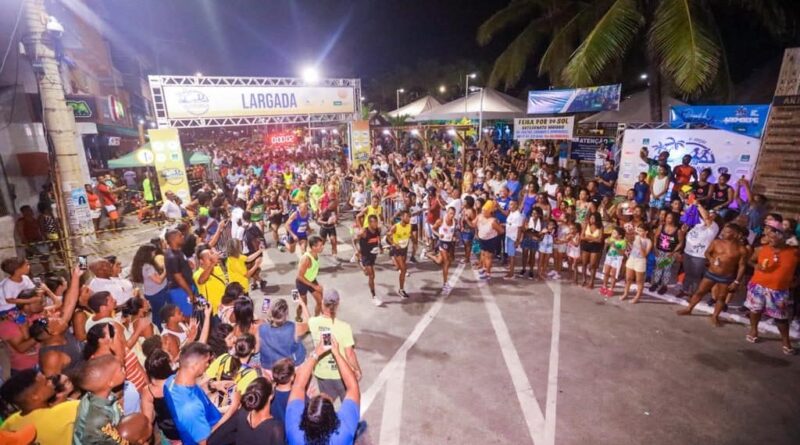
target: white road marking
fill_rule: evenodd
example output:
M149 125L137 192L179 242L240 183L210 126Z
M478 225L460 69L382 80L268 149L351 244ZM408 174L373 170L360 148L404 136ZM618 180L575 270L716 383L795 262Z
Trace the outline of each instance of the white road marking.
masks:
M443 306L445 298L449 295L442 295L420 319L414 329L394 355L367 390L362 392L361 404L360 409L362 418L368 410L379 392L390 378L396 366L400 363L405 364L406 354L415 344L426 329L437 315ZM452 288L458 281L466 265L462 264L454 272L448 281Z
M484 281L480 280L477 271L473 271L490 318L497 337L504 360L506 364L532 440L534 444L542 443L545 419L514 344L507 326L494 296Z
M551 340L549 364L547 394L545 410L544 441L544 445L555 445L556 413L558 389L559 353L561 312L561 286L560 282L547 281L548 287L553 291L553 312L551 328Z
M404 353L394 365L389 378L386 384L380 430L379 445L399 445L402 421L402 414L404 382L407 354Z

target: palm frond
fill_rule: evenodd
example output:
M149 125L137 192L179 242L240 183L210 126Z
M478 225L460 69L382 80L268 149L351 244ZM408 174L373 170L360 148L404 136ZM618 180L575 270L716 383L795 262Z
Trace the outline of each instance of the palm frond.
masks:
M569 86L589 86L600 76L611 60L622 57L643 25L645 20L638 8L637 0L616 0L606 11L570 58L563 71L563 79Z
M583 4L564 25L559 28L555 33L540 60L538 68L539 75L548 74L552 85L558 85L561 80L561 73L564 67L567 63L574 49L575 43L578 38L580 25L583 24L590 8L588 4Z
M541 32L542 26L538 19L529 23L524 29L511 43L496 60L489 78L489 87L495 87L502 81L506 89L513 87L519 80L524 72L531 54L543 35Z
M530 19L530 14L535 11L538 2L535 0L512 0L510 4L497 12L480 25L477 32L477 41L482 46L488 44L497 33L510 26Z
M649 35L649 45L658 58L661 69L672 81L680 93L687 95L694 95L703 91L715 78L718 72L721 56L721 47L702 10L694 0L662 0L655 12Z

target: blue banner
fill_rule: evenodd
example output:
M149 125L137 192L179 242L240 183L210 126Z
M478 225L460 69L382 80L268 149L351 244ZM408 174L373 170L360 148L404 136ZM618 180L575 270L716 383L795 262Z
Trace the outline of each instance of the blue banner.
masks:
M585 88L529 91L527 114L555 114L589 112L595 112L619 109L621 84L608 85Z
M709 127L725 130L756 138L760 138L767 120L769 105L717 105L713 106L672 106L670 114L670 124L674 127L680 127L689 124L703 124Z

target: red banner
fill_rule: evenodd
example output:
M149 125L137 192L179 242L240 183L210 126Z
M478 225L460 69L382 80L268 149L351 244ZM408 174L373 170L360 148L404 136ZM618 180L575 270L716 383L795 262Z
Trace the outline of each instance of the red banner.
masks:
M284 147L293 146L297 144L297 137L294 131L290 130L285 130L287 131L282 131L269 133L264 136L265 141L265 145L275 147Z

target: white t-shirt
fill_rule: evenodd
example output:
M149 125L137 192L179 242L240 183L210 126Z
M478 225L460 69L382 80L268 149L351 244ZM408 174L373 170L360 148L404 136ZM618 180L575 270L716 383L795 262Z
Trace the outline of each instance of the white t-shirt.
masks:
M694 226L686 235L686 246L684 251L687 255L698 258L704 258L706 250L707 250L711 243L717 236L719 232L719 228L716 223L712 223L711 226L706 226L703 222Z
M455 217L457 220L461 218L462 206L462 200L459 198L450 198L449 202L447 204L446 208L451 208L451 207L455 209Z
M134 286L129 280L120 278L113 277L106 279L96 277L89 282L88 286L93 293L104 291L108 291L115 300L118 306L123 304L133 297L133 292Z
M523 215L520 210L516 210L508 214L506 221L506 234L507 238L515 241L517 240L518 230L524 223L525 219Z
M241 241L243 237L244 231L244 227L239 224L243 216L244 210L238 207L234 207L231 212L231 234L232 238Z
M548 183L544 186L544 190L547 194L549 203L552 208L557 208L557 200L550 197L551 196L556 196L557 191L559 187L557 183Z
M13 281L8 278L3 279L0 283L0 312L11 310L17 306L6 301L9 299L15 299L22 291L35 288L35 286L31 279L23 274L22 281L18 283Z
M506 185L506 181L504 180L493 179L488 182L488 184L492 191L494 195L499 195L501 191Z
M237 197L237 199L241 199L247 201L248 199L249 192L250 188L247 184L237 184L235 188Z
M169 219L181 219L182 215L181 207L173 201L169 200L165 200L163 204L160 209L160 212L164 214Z
M367 202L367 197L366 193L355 190L351 195L353 204L354 210L360 211L366 206Z

